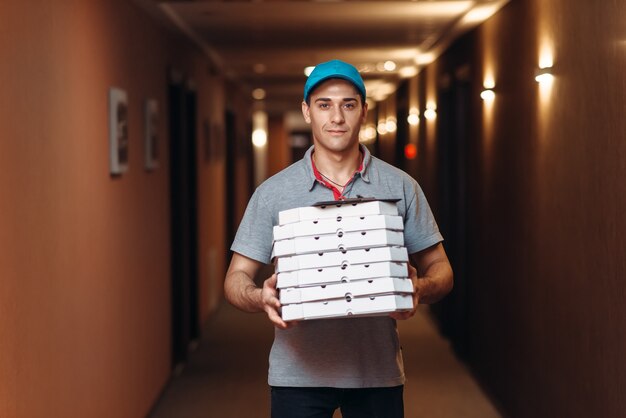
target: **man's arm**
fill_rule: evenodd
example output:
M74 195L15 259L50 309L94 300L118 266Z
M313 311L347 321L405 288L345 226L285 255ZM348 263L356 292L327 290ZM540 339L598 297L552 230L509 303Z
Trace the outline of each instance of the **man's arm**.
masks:
M407 312L401 312L390 314L394 319L407 319L413 316L417 309L418 303L427 304L431 304L436 302L441 299L451 291L453 286L453 271L442 244L440 243L421 251L410 255L411 263L417 267L409 266L409 271L414 287L414 310Z
M230 265L225 278L224 287L225 297L229 303L241 310L247 312L266 312L271 322L277 327L283 329L290 327L294 323L287 323L280 318L279 310L281 305L278 299L278 292L276 288L277 279L275 273L265 281L262 288L257 287L254 282L254 278L261 267L262 263L234 252Z

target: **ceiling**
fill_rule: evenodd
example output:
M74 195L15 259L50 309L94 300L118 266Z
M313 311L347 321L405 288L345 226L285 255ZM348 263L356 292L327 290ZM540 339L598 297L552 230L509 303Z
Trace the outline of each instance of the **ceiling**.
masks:
M362 72L370 98L380 101L393 91L399 80L416 74L421 67L433 61L454 39L483 22L499 10L509 0L425 0L385 1L337 0L202 0L175 1L143 0L138 2L159 16L171 26L182 32L203 50L218 70L251 92L261 87L265 92L264 104L271 113L295 108L302 98L302 90L306 77L304 73L305 67L336 58L351 62ZM382 68L385 61L392 61L395 65L387 63L387 69Z

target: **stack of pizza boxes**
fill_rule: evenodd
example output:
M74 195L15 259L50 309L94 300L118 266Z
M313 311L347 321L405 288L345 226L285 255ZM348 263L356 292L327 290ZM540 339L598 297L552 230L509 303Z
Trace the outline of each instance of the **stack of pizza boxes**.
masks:
M274 227L273 255L275 262L280 301L282 305L282 317L285 321L368 315L386 315L391 312L411 310L413 306L412 294L413 286L408 274L408 254L404 245L403 220L398 214L395 200L361 199L332 202L322 202L313 206L285 210L279 213L279 225Z

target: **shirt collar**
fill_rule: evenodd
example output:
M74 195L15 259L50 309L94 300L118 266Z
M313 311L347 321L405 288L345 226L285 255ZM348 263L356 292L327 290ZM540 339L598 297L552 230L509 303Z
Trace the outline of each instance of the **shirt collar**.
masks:
M305 163L304 165L309 181L310 186L309 191L313 189L317 181L316 176L314 172L312 158L314 148L313 144L306 152L303 159ZM368 173L368 169L372 158L371 154L366 146L359 144L363 157L363 159L360 167L357 172L366 183L370 182Z

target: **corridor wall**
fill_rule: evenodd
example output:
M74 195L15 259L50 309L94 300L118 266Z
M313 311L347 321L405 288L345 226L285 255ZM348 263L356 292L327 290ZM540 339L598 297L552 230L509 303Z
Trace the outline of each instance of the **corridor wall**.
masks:
M486 23L457 42L439 60L420 74L426 92L441 89L441 76L454 75L460 64L470 65L475 125L468 134L465 181L467 188L467 266L463 299L466 325L465 358L489 393L496 399L506 417L623 417L626 413L626 367L623 362L626 351L626 237L626 125L623 114L626 107L626 88L623 75L626 65L626 36L623 23L626 3L559 0L512 1ZM438 197L437 133L423 130L420 139L418 177L438 211L442 210ZM495 79L495 99L490 104L478 98L486 78ZM535 82L535 72L552 61L552 86Z
M223 131L224 99L223 82L198 50L153 19L131 1L75 1L65 0L50 2L1 2L0 7L0 314L0 416L9 418L98 417L134 418L146 416L170 376L170 262L167 73L173 67L194 80L198 90L198 132L202 132L205 119ZM224 276L223 189L223 156L205 160L199 148L200 316L206 320L222 287L211 282ZM108 88L119 87L128 92L129 171L118 177L109 176ZM159 103L158 135L161 140L158 169L146 172L143 161L143 101L154 97Z

